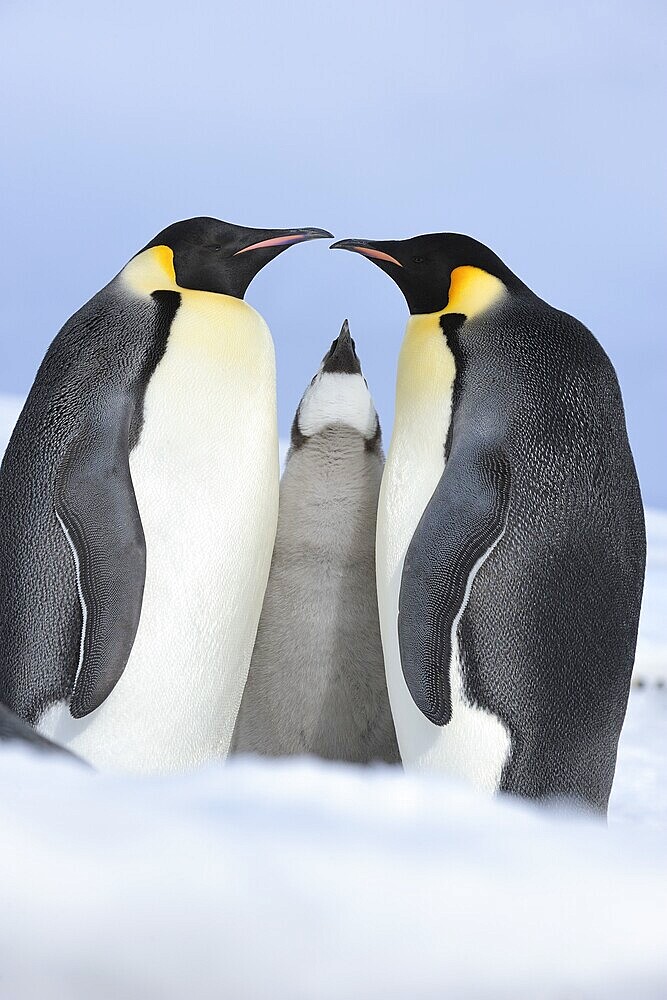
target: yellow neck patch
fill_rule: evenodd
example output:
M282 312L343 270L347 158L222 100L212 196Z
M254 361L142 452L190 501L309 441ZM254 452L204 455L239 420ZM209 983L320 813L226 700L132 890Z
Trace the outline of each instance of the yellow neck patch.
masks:
M224 314L224 323L243 324L249 322L259 322L262 327L266 326L261 316L243 299L238 299L232 295L224 295L220 292L204 292L191 288L182 288L176 281L176 273L174 269L174 252L168 246L158 246L145 250L127 263L121 272L122 278L135 295L143 295L147 296L159 291L178 292L184 305L187 304L188 315L196 317L202 328L210 332ZM197 338L191 334L193 344Z
M132 288L138 293L146 295L158 290L164 290L181 291L176 281L173 259L173 252L169 247L161 245L145 250L132 259L123 270L123 275Z
M456 373L454 359L439 324L440 313L412 315L408 322L399 358L397 376L396 409L398 415L405 407L409 408L418 398L437 397L448 387L452 386Z
M502 281L482 269L470 266L461 266L452 271L448 304L444 309L433 313L410 315L399 359L397 381L397 415L415 404L417 400L435 397L450 399L456 372L454 357L443 334L440 322L441 315L461 312L468 320L481 314L501 299L507 290Z
M461 266L454 269L451 274L448 304L438 315L450 313L462 313L469 319L482 313L498 301L506 293L506 287L500 279L479 268L471 266Z

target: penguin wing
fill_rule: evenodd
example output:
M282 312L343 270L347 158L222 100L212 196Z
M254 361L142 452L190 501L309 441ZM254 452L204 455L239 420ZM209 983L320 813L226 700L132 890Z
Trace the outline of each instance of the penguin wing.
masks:
M129 658L140 618L145 576L146 552L144 535L129 468L129 430L134 404L130 396L118 396L99 405L87 415L62 464L56 488L56 513L74 554L77 568L77 580L83 615L80 658L70 703L71 714L79 719L99 707L117 683Z
M500 446L480 449L476 441L453 449L437 487L422 516L406 553L400 589L398 629L402 669L408 688L417 707L435 725L445 725L451 719L450 662L455 630L466 603L476 572L504 532L509 508L511 480L509 460Z

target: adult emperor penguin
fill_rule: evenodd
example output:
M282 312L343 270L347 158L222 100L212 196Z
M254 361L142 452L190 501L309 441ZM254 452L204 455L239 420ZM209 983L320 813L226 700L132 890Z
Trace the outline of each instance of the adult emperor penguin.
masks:
M207 218L197 218L170 225L133 258L112 281L66 323L47 352L5 454L0 477L0 700L50 738L72 749L99 768L150 772L182 769L227 752L250 661L275 535L279 479L273 342L264 320L243 300L248 284L261 268L291 244L329 235L318 229L256 230Z
M643 583L645 538L641 497L627 435L620 391L613 367L598 341L579 321L541 301L489 248L461 234L433 234L402 241L345 240L334 245L366 256L394 279L406 298L410 316L398 366L395 423L380 494L377 540L377 565L380 617L389 693L402 756L407 767L435 768L458 775L491 792L502 790L534 798L569 798L601 811L606 810L630 684Z
M378 617L375 577L375 532L378 496L383 466L380 426L346 321L299 404L292 428L291 445L281 483L276 542L253 655L232 744L233 751L274 755L307 754L355 763L398 761L398 751L387 693Z

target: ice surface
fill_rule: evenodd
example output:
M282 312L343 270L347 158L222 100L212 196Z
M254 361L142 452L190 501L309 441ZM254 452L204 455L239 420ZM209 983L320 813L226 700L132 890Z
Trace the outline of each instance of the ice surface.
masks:
M664 998L667 994L667 688L633 688L621 744L608 824L508 800L490 801L443 778L406 776L397 768L360 769L305 761L273 763L237 760L188 775L149 779L96 775L72 763L6 745L0 748L0 996L13 1000L151 1000L271 998L275 1000L429 1000L433 998L559 998ZM639 662L665 664L667 515L649 513L650 565ZM0 399L0 422L13 420L20 404Z
M143 779L95 775L66 762L6 748L0 754L3 808L0 820L0 979L3 997L21 998L275 998L288 1000L401 998L659 998L667 992L667 870L666 761L667 693L653 689L633 692L609 826L507 800L491 801L438 777L407 777L395 768L362 769L305 762L279 763L235 762L177 778Z

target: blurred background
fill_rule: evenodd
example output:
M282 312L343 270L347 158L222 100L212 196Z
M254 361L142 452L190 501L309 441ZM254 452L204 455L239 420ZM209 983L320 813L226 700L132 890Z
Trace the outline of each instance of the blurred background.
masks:
M465 232L490 245L538 294L581 319L596 333L617 367L625 397L630 434L647 505L667 507L664 399L667 381L664 299L667 225L665 121L667 3L653 2L447 2L360 0L233 3L204 0L96 3L3 0L0 12L0 94L4 143L0 256L0 393L24 397L48 344L66 318L111 278L155 233L174 220L204 213L257 227L322 226L339 237L400 238L437 229ZM382 273L354 255L330 252L324 242L291 249L257 277L246 298L266 316L277 346L281 434L286 435L299 397L346 315L388 438L392 419L395 366L407 312L401 294Z

